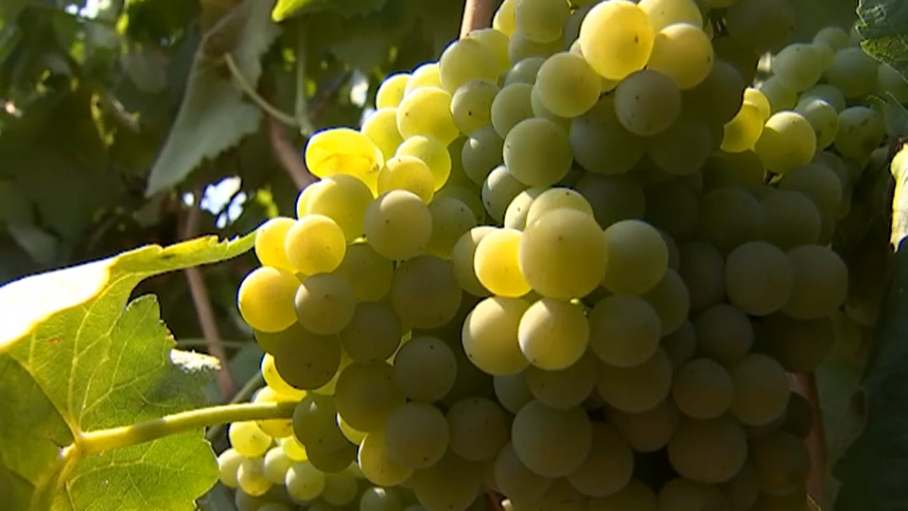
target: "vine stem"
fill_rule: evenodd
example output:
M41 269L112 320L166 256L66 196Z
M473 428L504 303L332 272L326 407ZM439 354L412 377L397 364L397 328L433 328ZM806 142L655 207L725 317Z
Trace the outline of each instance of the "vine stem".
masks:
M472 31L477 29L490 27L494 13L498 3L496 0L466 0L464 10L460 33L460 37L463 38Z
M276 419L290 419L297 404L293 402L280 402L276 403L255 403L220 405L178 413L128 426L107 429L79 434L75 442L64 450L63 457L70 456L75 452L82 456L104 452L113 449L135 445L172 435L227 423Z

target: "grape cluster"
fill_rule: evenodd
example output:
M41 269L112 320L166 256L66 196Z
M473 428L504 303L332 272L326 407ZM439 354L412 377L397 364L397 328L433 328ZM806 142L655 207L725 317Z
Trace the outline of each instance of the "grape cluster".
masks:
M832 245L837 225L850 215L852 194L887 135L880 113L861 103L870 94L890 93L900 101L908 101L908 85L896 71L867 57L842 28L824 28L811 42L789 44L796 14L787 0L574 0L504 0L490 27L450 43L438 60L387 78L376 93L376 108L359 129L333 128L314 134L305 150L306 165L320 180L299 194L296 218L274 217L257 231L255 251L262 265L247 276L238 290L239 310L266 354L260 368L267 384L253 400L298 402L292 419L231 424L231 448L219 457L222 483L236 489L241 511L290 509L387 511L484 509L490 501L512 511L806 510L806 481L811 462L803 440L812 428L813 410L806 400L789 389L788 374L811 371L829 356L853 356L874 316L845 306L850 291L848 267ZM757 78L760 55L776 49L768 75Z

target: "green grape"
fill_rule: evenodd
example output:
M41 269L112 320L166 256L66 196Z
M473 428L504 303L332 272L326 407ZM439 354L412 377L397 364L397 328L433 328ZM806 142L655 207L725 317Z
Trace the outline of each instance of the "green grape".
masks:
M357 304L352 319L338 334L339 339L345 353L358 362L376 362L384 360L391 356L397 349L400 343L402 332L400 321L388 303L379 302L363 302Z
M566 476L579 468L587 457L592 445L592 426L583 409L576 407L566 410L555 409L547 406L538 401L531 401L518 412L512 425L512 440L514 449L521 462L534 472L545 477L557 478Z
M819 210L814 202L804 194L794 190L780 190L763 198L762 203L767 219L767 228L766 232L767 240L782 249L787 250L797 246L816 243L820 237L822 217Z
M363 133L349 128L330 128L316 133L310 137L306 145L304 157L306 166L313 175L320 178L332 177L338 175L348 175L366 182L369 175L378 171L383 164L383 158L381 150ZM348 200L354 199L352 195Z
M842 95L846 98L859 98L872 93L876 85L878 62L868 55L859 47L848 47L837 51L832 61L824 73L827 82L841 91Z
M392 306L405 327L429 329L441 327L453 318L461 304L462 291L453 274L453 269L450 262L434 256L422 255L403 262L395 271L390 294Z
M590 348L601 360L611 365L622 367L633 367L644 363L652 357L658 347L661 334L661 321L654 308L641 298L629 295L619 295L608 296L599 301L589 314L590 334Z
M672 371L671 362L664 350L658 347L652 356L641 364L631 367L614 366L607 363L600 364L597 376L596 388L607 404L619 410L629 413L638 413L653 409L669 395L672 382Z
M524 120L533 118L531 99L533 85L528 83L516 82L502 88L493 101L491 108L491 122L494 129L500 138L504 139L514 126Z
M537 197L549 189L545 187L536 187L534 188L529 188L521 192L511 201L506 210L503 224L505 228L520 230L524 229L528 223L527 219L530 207Z
M823 72L823 63L818 49L811 44L799 43L794 43L787 46L773 56L771 65L773 74L788 87L797 92L807 90L818 82Z
M524 405L531 401L534 397L525 380L525 373L519 372L515 374L495 376L493 380L494 394L500 404L512 414L516 414Z
M880 115L874 110L868 107L860 106L854 106L841 111L838 116L839 128L834 141L834 147L844 157L860 161L864 161L884 140L886 131L885 124Z
M492 50L474 38L462 38L451 42L442 53L439 59L439 78L443 89L452 94L463 85L471 80L486 80L493 83L497 81L500 70L498 60Z
M668 129L648 139L646 154L651 162L660 170L671 175L688 176L700 171L714 150L714 137L708 125L703 121L694 117L682 116L675 121Z
M703 26L703 18L700 9L693 0L641 0L638 4L641 9L648 15L652 26L652 30L657 33L670 25L679 24L687 24L698 28Z
M265 454L271 445L273 439L261 430L259 426L253 421L238 422L231 423L228 428L228 437L231 445L234 450L246 458L256 458Z
M562 50L561 40L557 39L545 43L541 43L533 41L526 36L522 30L518 29L511 36L508 49L508 57L510 62L518 62L527 58L534 57L547 57L561 50Z
M397 107L403 98L407 84L411 77L409 73L396 73L385 78L379 87L376 94L376 108L379 109L390 107Z
M647 69L656 71L672 79L681 90L691 89L704 80L711 72L714 59L713 49L708 36L700 27L685 23L677 23L662 28L655 36L651 55L647 64Z
M486 126L470 134L461 151L464 172L473 183L481 186L493 169L503 163L503 150L504 142L493 126Z
M429 204L429 210L432 217L433 231L425 251L429 254L444 258L449 258L455 244L463 234L477 225L475 216L470 208L460 200L454 198L440 197Z
M296 317L293 306L293 296L296 292L300 281L292 274L286 271L275 268L265 266L256 269L246 275L239 287L237 299L238 307L243 320L252 328L267 333L275 333L286 329L296 322Z
M845 98L839 89L831 85L825 84L819 84L803 92L800 96L799 101L803 102L810 98L819 99L828 103L839 113L847 107Z
M633 73L642 69L646 64L653 49L655 33L647 12L638 5L628 2L602 2L593 7L587 14L581 26L579 37L581 49L584 56L597 73L610 80L620 80Z
M338 414L353 428L359 431L370 433L383 427L393 410L405 402L405 397L394 381L393 367L383 362L354 362L341 372L335 390L335 402Z
M529 364L521 351L518 336L518 326L522 316L529 307L529 303L519 298L492 297L485 299L477 304L463 322L462 342L464 351L471 362L485 373L495 376L515 374L526 368Z
M697 341L697 350L701 355L726 364L731 364L741 359L750 349L754 341L754 330L748 317L743 311L729 304L719 303L705 310L693 320Z
M632 479L624 488L617 492L605 497L595 497L590 499L587 506L587 511L611 511L615 510L628 511L655 511L657 507L655 494L647 485L636 479Z
M285 438L292 434L292 422L288 419L257 420L257 424L263 432L275 439ZM301 400L305 396L305 392L294 389L296 396L280 395L267 386L260 389L253 396L252 402L257 403L265 403L288 402L295 403Z
M601 79L582 56L577 55L567 52L561 52L548 58L540 68L534 86L544 107L556 115L563 117L575 117L589 110L598 101L601 87ZM542 0L556 2L567 5L560 0ZM526 2L540 0L522 0Z
M533 397L548 406L560 409L568 409L582 404L594 389L595 385L597 364L596 357L591 354L587 353L570 366L557 370L548 370L533 366L527 368L524 374L524 380Z
M419 135L431 137L446 145L458 137L459 131L455 125L451 112L451 94L442 88L434 87L421 87L405 95L396 112L397 128L404 139Z
M411 400L430 403L442 399L452 388L456 377L457 367L455 355L449 346L440 339L433 337L416 337L402 346L395 356L393 364L393 371L395 382L407 398Z
M588 201L580 193L568 188L558 187L554 187L543 191L532 201L526 213L526 220L525 224L528 226L547 213L553 211L560 209L567 209L579 211L591 217L594 213L592 208Z
M473 30L467 34L467 38L476 40L483 46L489 50L495 57L498 74L506 72L510 66L508 55L509 36L502 31L495 28L483 28Z
M389 487L372 487L365 490L360 498L358 509L362 511L402 511L403 505L396 489Z
M605 176L588 173L578 181L576 188L589 202L594 212L595 217L600 226L606 228L618 222L631 219L643 218L646 206L644 191L636 182L624 176Z
M724 61L732 65L738 72L744 81L748 84L753 83L757 73L757 69L759 62L759 55L752 48L748 48L742 45L728 35L714 35L712 39L712 45L714 49L716 59ZM707 26L703 28L709 34L710 27Z
M411 481L414 492L419 502L425 509L432 510L465 511L481 492L482 475L477 464L463 459L449 451L438 463L426 469L415 472Z
M494 81L475 79L466 82L454 92L451 102L451 111L454 123L461 133L469 135L478 130L491 125L491 106L500 89Z
M724 125L724 134L720 148L724 151L730 153L738 153L753 149L757 141L762 134L764 118L758 106L750 102L745 101L734 118Z
M680 266L678 272L689 291L691 311L696 312L703 310L722 301L725 295L724 272L724 260L721 253L711 245L697 241L683 243L679 247Z
M653 70L637 71L623 80L615 90L614 101L617 116L622 125L629 131L640 136L653 136L665 131L678 119L681 111L681 93L674 81L665 75ZM619 5L626 2L614 2Z
M344 257L346 249L346 240L343 230L329 217L316 214L311 214L303 217L299 220L287 231L284 245L287 258L297 271L305 275L331 272L339 266Z
M762 93L767 99L770 106L770 112L773 114L794 108L797 104L798 98L797 92L776 77L771 77L758 85L758 91Z
M730 253L726 261L725 270L725 282L728 298L731 303L748 314L754 316L764 316L776 311L786 304L792 295L795 282L795 268L783 251L772 244L760 241L743 243Z
M360 130L364 134L380 149L386 162L388 159L393 157L398 147L404 141L397 126L397 105L388 107L380 108L365 119Z
M501 31L510 37L512 36L516 29L515 10L517 0L503 0L494 15L492 24L494 28Z
M783 176L778 185L779 190L785 190L799 192L811 200L816 206L823 218L835 218L842 201L843 193L843 186L842 181L831 168L819 163L811 163L795 169Z
M888 64L882 63L878 66L877 77L877 82L876 91L879 93L890 93L900 103L908 103L908 82L902 77L901 73Z
M541 88L537 83L531 92L531 108L535 117L545 119L550 121L557 125L567 133L570 128L571 118L557 115L551 110L546 107L541 98ZM599 83L599 78L596 76L597 84Z
M494 401L481 397L469 397L459 400L449 408L446 416L450 433L450 447L453 452L464 459L472 461L484 461L494 459L508 441L510 420L504 410ZM479 430L483 434L476 434Z
M309 199L307 209L307 213L327 216L333 220L341 227L348 242L356 239L363 235L363 217L369 204L373 199L372 191L361 181L353 177L344 175L336 175L321 180ZM373 174L373 178L377 179L379 167Z
M519 256L523 233L514 229L501 228L487 234L477 243L474 255L473 264L475 275L482 286L496 296L517 298L526 294L532 289L521 271Z
M312 453L316 450L325 451L331 451L339 449L348 443L340 430L336 420L336 404L333 397L310 393L296 407L293 414L293 431L297 440L306 447L307 459L311 458Z
M260 371L266 384L275 394L275 396L281 396L290 399L301 399L305 396L305 392L297 389L282 379L276 368L275 360L272 354L266 353L263 357L260 366ZM299 337L285 340L288 342L296 342L296 339L305 337L305 332L297 332ZM290 329L297 330L295 329L303 330L300 325L296 324Z
M452 166L452 160L449 152L444 144L435 138L428 136L414 136L404 140L404 141L398 148L395 156L414 156L424 161L429 167L432 172L436 191L443 187L450 177Z
M254 249L256 256L261 264L293 273L297 271L293 264L288 259L284 247L284 241L290 228L296 224L292 218L282 217L277 217L268 220L256 230Z
M286 473L294 461L284 451L281 447L274 447L269 450L264 457L262 464L263 474L272 484L281 485L284 483Z
M490 217L497 222L503 222L507 207L514 198L528 187L513 177L506 166L500 165L492 170L482 185L481 194L483 203Z
M435 198L438 199L446 197L456 199L465 204L471 211L476 219L478 224L483 224L486 220L486 212L480 196L480 188L471 182L467 184L455 185L448 184L437 192Z
M837 26L828 26L821 29L814 35L813 42L825 44L830 48L835 51L845 48L851 44L848 32Z
M799 113L790 111L784 111L775 114L767 120L761 135L755 145L755 152L763 161L767 169L778 174L784 174L811 161L817 148L817 137L810 122Z
M239 489L248 495L253 496L262 496L272 487L272 483L264 473L263 462L261 457L244 459L239 465L236 477Z
M529 307L521 318L518 329L518 338L521 351L529 362L534 366L551 371L564 369L574 364L583 356L589 342L589 324L584 314L582 306L565 301L549 298L542 298Z
M292 435L288 437L280 439L279 445L286 455L292 460L296 462L302 461L306 461L307 455L305 447L295 436Z
M817 245L804 245L788 251L788 257L794 267L794 286L790 297L782 309L783 313L796 319L813 319L825 316L838 308L846 301L848 285L848 269L839 255L829 248Z
M710 419L718 417L726 412L731 407L734 391L733 384L730 376L724 367L717 362L704 358L698 358L690 361L678 368L674 376L671 392L673 399L682 413L686 416L697 419Z
M751 48L759 52L769 51L787 42L794 32L796 21L796 14L790 3L786 0L739 0L729 6L725 16L727 30L730 36L744 46Z
M359 491L357 478L349 470L338 473L326 474L325 479L325 485L321 497L328 503L335 506L343 506L354 501L358 495Z
M338 426L345 438L352 443L357 445L361 444L366 435L366 433L353 428L338 414L336 419Z
M672 363L673 370L677 368L692 358L696 350L697 346L696 332L693 325L690 321L685 321L681 326L671 334L662 337L660 341L660 345L666 352Z
M389 459L398 465L416 470L428 468L440 461L448 447L450 435L448 424L443 414L432 404L412 402L400 406L393 411L386 422L384 450Z
M548 43L561 38L563 26L570 15L570 6L565 0L517 0L515 4L515 22L520 31L530 40L541 43Z
M756 476L762 491L772 495L783 496L795 492L805 484L811 467L811 460L805 444L801 439L782 430L751 441L751 455Z
M728 503L723 493L715 486L705 484L681 477L667 481L661 488L658 493L656 507L659 511L683 511L696 509L701 510L723 510L728 509Z
M385 440L383 431L377 430L367 434L360 445L358 453L357 465L367 480L374 484L386 487L396 486L408 480L413 473L412 470L398 465L389 458L385 450ZM366 498L364 493L361 502L361 509L366 509L370 506L364 505Z
M571 123L569 139L575 159L579 165L589 172L600 174L624 174L640 161L646 149L645 139L628 131L618 119L615 109L613 95L603 95L589 111L573 119Z
M588 456L581 466L571 473L567 478L571 485L584 495L590 497L605 497L613 494L625 487L630 481L633 473L634 465L634 458L632 449L628 444L612 426L603 423L593 422L592 427L592 445Z
M298 320L306 329L314 333L323 335L336 334L348 324L352 318L355 308L355 298L352 288L344 276L333 274L316 274L305 279L298 288L294 300Z
M503 159L509 173L517 180L529 186L550 186L556 183L566 175L571 166L573 158L570 144L566 132L556 124L546 119L534 118L521 121L508 132L504 142Z
M803 116L811 125L814 129L817 138L817 142L816 146L819 151L832 145L836 138L836 135L839 129L839 115L834 106L824 100L809 96L799 102L795 109L795 111Z
M377 182L377 190L381 194L394 190L401 190L410 192L416 195L424 202L428 204L432 201L435 192L433 175L431 170L425 162L415 156L402 156L389 158L378 175Z
M761 238L765 231L766 217L758 199L751 194L739 188L731 187L713 189L702 196L700 202L700 219L698 229L698 237L702 240L710 243L723 252L729 252L743 243Z
M646 206L645 218L648 223L664 231L677 240L687 240L695 235L699 213L699 205L695 194L687 188L675 181L649 187L645 188Z
M287 472L284 483L288 492L292 498L301 501L310 501L319 497L322 493L325 487L325 474L320 471L308 462L298 462L293 464Z
M439 64L436 62L428 62L415 68L410 77L405 87L403 97L418 88L425 87L442 87L440 79Z
M455 279L464 291L478 297L489 296L489 292L481 283L476 276L474 263L476 250L480 241L489 234L496 231L496 228L489 226L482 226L472 228L461 236L451 251L451 259Z
M760 488L752 462L749 458L743 467L733 478L726 482L717 486L726 497L730 506L730 511L746 511L750 510L756 501L760 493Z
M687 319L690 308L690 295L682 278L675 270L669 268L660 282L641 296L648 303L653 307L660 319L662 336L670 335L683 325Z
M826 316L813 319L793 319L783 314L770 315L762 322L757 332L757 343L761 350L770 355L789 372L794 373L808 372L817 368L829 355L835 341L835 336L830 319Z
M742 469L747 457L747 443L744 429L731 417L724 415L716 418L704 420L682 417L673 436L667 445L667 453L672 466L681 476L701 483L716 484L728 481Z
M602 284L609 292L634 295L643 293L653 288L664 277L668 264L668 252L666 244L657 229L639 220L623 220L609 226L604 232L606 244L607 263Z
M379 255L367 242L356 242L347 247L344 259L334 273L345 277L353 289L355 298L358 302L375 301L381 300L390 289L393 273L393 262Z
M536 56L538 57L529 57L521 60L513 64L504 76L504 87L517 83L521 83L531 85L535 83L537 77L538 71L546 60L545 57Z
M240 465L246 458L233 448L229 448L218 455L217 460L219 472L219 481L229 488L238 488L237 472Z
M371 202L365 212L365 222L364 229L368 242L377 253L388 259L406 260L419 254L426 246L431 236L432 222L431 215L425 203L416 195L410 192L401 190L390 190Z
M764 122L770 117L772 112L769 100L763 92L756 88L752 87L748 87L745 91L744 96L744 102L753 104L759 111Z
M503 495L514 498L519 498L523 502L533 503L540 502L552 484L552 479L542 476L531 470L523 463L514 448L513 443L509 442L498 453L494 463L494 476L499 489Z
M634 450L643 453L649 453L657 451L666 446L673 435L680 418L679 410L672 399L669 398L659 402L655 407L642 412L630 413L608 407L606 411L609 422L621 435Z
M459 400L471 396L487 396L492 394L492 376L479 369L468 357L462 348L455 349L454 343L458 341L455 337L445 342L451 344L456 359L457 371L453 387L444 398L441 403L445 406L450 407ZM459 327L462 322L458 321L457 325L452 325L451 329Z
M694 87L684 91L682 95L685 114L702 120L711 126L716 126L719 131L715 145L717 149L722 136L721 129L724 124L733 118L740 108L743 102L743 93L747 86L741 74L733 65L721 60L715 60L710 74L702 81Z
M779 418L784 412L789 398L788 377L783 367L771 357L761 354L749 354L728 369L734 385L734 395L731 412L735 419L748 426L760 426L765 425Z

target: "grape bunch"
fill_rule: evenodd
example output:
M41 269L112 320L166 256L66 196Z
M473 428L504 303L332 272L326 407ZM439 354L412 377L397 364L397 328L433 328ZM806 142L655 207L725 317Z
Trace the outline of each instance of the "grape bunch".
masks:
M256 231L255 252L261 264L239 286L238 309L265 353L261 369L266 384L252 400L297 402L293 418L231 424L231 448L220 455L221 482L235 489L240 510L460 511L500 508L516 511L807 510L806 482L811 462L803 440L813 428L813 407L789 388L789 374L811 371L829 357L855 357L875 319L873 301L853 297L849 268L835 247L837 227L848 221L865 166L885 154L886 125L867 97L886 94L908 102L908 85L896 71L867 57L846 30L826 27L811 41L790 43L796 14L787 0L504 0L492 25L451 43L437 61L388 77L376 92L376 109L358 129L335 127L313 135L305 148L306 165L320 180L298 195L296 217L271 218Z

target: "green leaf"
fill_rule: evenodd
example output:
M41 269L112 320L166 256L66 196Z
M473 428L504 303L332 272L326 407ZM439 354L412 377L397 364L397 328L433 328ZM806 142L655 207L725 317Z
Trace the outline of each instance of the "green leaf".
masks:
M860 21L857 27L859 33L864 39L861 44L864 50L870 55L877 59L889 64L904 75L908 76L908 17L908 3L901 0L861 0L857 10Z
M83 433L134 424L206 405L204 389L217 365L213 358L172 349L176 343L160 320L157 300L151 295L126 303L139 281L161 273L232 258L252 248L253 236L222 243L212 236L165 248L150 245L112 258L22 279L0 288L0 307L5 313L0 329L0 403L5 418L0 422L0 490L6 510L152 509L193 510L193 501L210 489L217 479L216 461L200 430L98 454L82 455L77 447L65 449Z
M278 0L272 12L272 19L276 22L280 22L292 16L312 12L324 10L330 10L347 17L366 15L383 7L387 0Z
M179 183L204 160L213 158L236 144L245 136L258 130L262 116L261 110L255 105L244 100L243 93L222 62L223 54L230 53L246 80L254 86L261 76L261 57L278 35L281 29L269 18L273 2L261 0L245 0L242 4L225 16L205 36L195 57L183 103L163 148L151 171L146 192L149 196Z

